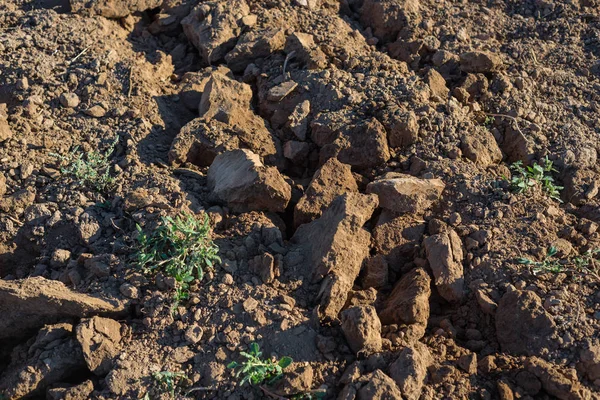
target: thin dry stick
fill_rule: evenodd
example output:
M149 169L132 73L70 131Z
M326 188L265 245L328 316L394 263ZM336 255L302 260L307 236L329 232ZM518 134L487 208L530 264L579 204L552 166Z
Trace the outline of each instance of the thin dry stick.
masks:
M263 392L270 397L279 400L290 400L285 397L280 396L270 391L263 386L261 385L260 387Z
M86 47L85 49L81 51L81 52L68 62L68 65L71 65L73 63L89 50L89 47Z
M518 120L514 117L509 115L503 114L486 113L486 115L494 117L503 117L508 118L514 121L516 127L518 131L521 135L525 136L519 127L518 122Z
M132 87L132 79L133 67L134 66L130 67L129 76L129 84L128 93L127 97L129 98L131 97Z
M286 73L288 62L294 57L296 53L295 51L292 51L286 56L283 67L283 71L284 79L288 79L288 75Z

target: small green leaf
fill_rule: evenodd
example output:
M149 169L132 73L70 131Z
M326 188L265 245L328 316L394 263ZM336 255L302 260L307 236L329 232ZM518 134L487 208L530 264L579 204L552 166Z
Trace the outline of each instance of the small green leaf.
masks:
M291 357L285 356L280 359L278 364L281 368L285 369L287 367L292 364L293 361Z
M227 365L227 368L232 369L236 368L238 365L238 363L234 361L233 361Z

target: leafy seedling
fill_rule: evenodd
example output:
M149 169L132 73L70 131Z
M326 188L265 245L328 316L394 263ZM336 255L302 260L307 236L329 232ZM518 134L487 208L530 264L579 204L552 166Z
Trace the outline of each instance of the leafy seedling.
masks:
M556 247L552 246L547 250L546 255L543 261L537 262L527 258L520 258L516 261L520 264L531 266L533 269L534 274L543 272L547 272L558 273L563 271L564 267L558 260L553 257L558 253Z
M137 234L138 249L136 255L137 265L147 273L154 273L161 272L166 276L174 278L176 284L175 289L175 306L181 302L189 298L189 286L195 279L202 280L204 269L221 261L218 255L218 248L211 238L211 232L208 215L204 214L204 219L200 220L188 213L183 213L174 217L163 217L159 226L150 233L145 232L141 226L137 225L138 236Z
M100 192L105 192L111 189L114 185L116 179L111 175L110 166L110 158L114 152L118 137L103 153L94 151L86 153L80 151L78 146L74 147L72 151L65 156L52 154L67 165L61 168L61 173L69 176L80 184Z
M551 198L561 202L560 195L560 191L564 188L555 184L551 172L558 172L553 166L553 162L545 157L542 164L536 164L524 167L522 161L518 161L512 164L510 168L513 174L510 180L511 189L517 193L527 193L532 187L539 186Z
M171 398L175 398L176 395L180 390L183 385L189 382L189 379L185 373L181 372L163 371L159 372L153 372L152 377L157 386L157 389L162 392L168 394ZM150 394L147 394L148 399Z
M269 385L279 379L283 376L283 370L289 366L292 362L291 358L286 356L277 361L270 359L261 359L262 354L257 343L252 343L249 348L249 352L239 352L246 359L241 365L234 361L228 364L227 368L237 370L235 374L236 379L241 377L240 386L248 382L253 385L260 385L264 383Z
M548 249L545 257L543 261L537 262L527 258L521 258L517 259L518 263L532 267L534 274L546 272L558 273L563 272L581 272L594 277L600 281L599 270L598 265L600 265L600 248L586 251L585 253L571 258L559 259L556 258L557 248L553 246Z

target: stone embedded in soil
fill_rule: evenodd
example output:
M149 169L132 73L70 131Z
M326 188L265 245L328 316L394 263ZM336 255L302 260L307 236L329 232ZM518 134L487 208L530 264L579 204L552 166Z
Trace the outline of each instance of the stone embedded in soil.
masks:
M298 87L298 83L292 80L288 80L278 85L273 87L268 91L267 96L267 100L274 102L279 102L289 95Z
M305 163L310 150L310 146L308 143L291 140L285 143L283 150L284 157L290 160L295 164L301 165Z
M430 312L429 298L431 295L431 279L426 271L421 268L416 268L403 276L395 285L385 304L385 308L381 311L380 316L381 320L385 325L396 324L419 324L426 325L429 318Z
M0 378L0 393L10 399L16 399L33 397L38 398L44 395L44 390L48 387L72 377L74 371L85 371L86 366L81 348L72 335L73 328L71 324L58 324L56 325L47 325L39 331L35 340L29 347L25 347L23 354L19 357L13 357L12 361ZM27 318L25 314L19 314L20 317Z
M253 93L251 87L247 84L239 82L219 72L214 72L206 84L199 106L199 116L203 117L207 120L213 119L229 125L243 124L247 118L247 112L250 108Z
M334 158L328 160L320 169L316 171L308 187L294 209L294 224L296 227L309 222L321 216L324 210L326 210L336 197L349 192L358 192L358 187L355 179L352 174L350 166L342 163L336 159Z
M275 258L269 253L263 253L262 255L258 255L251 259L249 263L250 270L259 276L264 283L271 283L279 274L278 268L276 268Z
M0 174L0 198L5 195L5 194L7 190L6 182L6 178L4 174L1 171Z
M223 153L216 157L208 172L208 186L219 199L227 203L230 208L237 212L244 212L254 210L260 210L276 212L283 212L291 199L291 188L276 168L263 166L258 155L248 150L235 150Z
M185 34L190 42L199 50L202 57L206 63L211 64L224 58L227 53L235 47L238 36L241 34L244 26L243 18L251 13L248 4L243 0L217 0L202 3L193 8L190 14L182 20L181 24Z
M427 254L428 261L433 272L435 285L440 295L449 302L458 302L462 300L464 296L464 286L463 255L462 242L456 232L451 229L445 232L430 236L423 241Z
M427 72L425 76L425 80L429 86L432 96L437 98L441 100L446 100L449 94L449 90L447 86L445 80L440 73L435 70L436 69L430 68Z
M7 212L13 212L17 211L21 213L28 207L34 203L36 195L35 189L28 186L27 188L19 190L10 195L0 199L0 211Z
M557 366L549 362L537 357L530 357L525 362L525 369L537 377L540 381L545 392L550 395L562 400L589 399L598 398L582 385L577 377L577 373L574 370Z
M466 158L472 161L476 164L483 167L499 163L502 159L502 153L494 137L490 131L484 128L476 128L475 130L468 133L463 134L461 138L461 149Z
M383 111L380 118L388 133L389 146L393 148L404 148L413 144L417 141L419 133L419 123L416 114L412 111L404 111L397 108L388 108Z
M62 106L68 108L74 108L78 106L80 102L79 97L74 93L66 92L62 94L61 94L59 98L59 100Z
M210 80L213 73L218 73L233 79L234 75L230 69L223 65L207 67L196 72L186 72L181 79L181 91L179 92L179 96L186 107L187 108L192 111L198 111L200 102L207 83Z
M85 361L90 371L99 376L104 376L112 369L113 363L113 358L119 354L121 337L120 331L121 327L120 323L112 319L95 316L80 322L76 329L76 337L82 348Z
M325 160L331 157L336 157L340 161L360 169L371 168L382 165L390 159L390 155L385 128L377 119L371 118L342 129L333 143L323 146L321 153L322 160Z
M362 287L366 289L371 288L380 289L388 284L389 272L389 268L388 263L383 255L379 254L369 258L365 262L364 271L364 275L362 279Z
M284 376L273 385L273 392L281 396L292 396L308 392L313 388L314 372L310 364L305 364L294 362L290 367L286 368Z
M358 390L356 400L383 400L402 399L402 394L395 382L388 376L379 369L365 376L361 380L366 380L366 384Z
M336 198L320 218L299 227L292 238L293 249L286 258L286 268L296 268L296 274L304 276L311 279L315 282L321 282L319 297L320 301L320 317L327 319L337 319L338 314L345 304L349 293L360 271L363 261L368 255L371 236L362 226L370 219L378 204L376 196L356 193L347 193ZM300 262L291 263L290 255L301 253Z
M344 310L341 314L341 326L345 337L350 347L354 353L362 353L367 354L381 351L382 347L381 332L381 323L374 307L370 306L355 306Z
M0 143L1 143L13 137L13 132L9 125L9 124L5 116L1 113L0 114Z
M446 185L439 179L421 179L405 174L390 172L378 178L367 185L367 193L374 193L378 195L380 206L385 209L398 213L407 213L418 214L422 213L431 207L440 197Z
M115 301L111 302L85 294L73 292L60 282L46 279L41 277L36 277L23 280L8 281L0 280L0 312L2 316L0 320L0 339L23 336L26 332L39 326L66 318L81 318L92 314L105 315L122 315L125 311L124 305Z
M417 218L410 214L403 215L399 217L394 217L391 213L384 210L381 214L373 231L373 243L377 254L384 255L392 270L398 272L398 270L402 271L404 265L412 261L418 254L420 248L419 244L426 229L425 221Z
M371 27L375 36L385 42L397 40L396 39L401 30L418 25L420 21L419 0L365 0L360 11L360 21L365 26Z
M87 380L77 385L68 387L57 387L48 389L47 394L47 400L80 400L87 399L91 398L91 395L94 390L94 386L92 380Z
M551 351L557 349L557 342L552 338L556 333L556 325L552 317L543 307L542 301L538 295L531 291L512 290L506 293L499 302L496 314L496 334L502 350L513 355L541 355L546 351Z
M106 115L106 111L102 106L98 105L95 105L90 108L83 111L86 115L96 118L100 118L105 116Z
M304 100L296 105L294 109L288 118L286 126L299 140L303 141L306 139L309 119L308 119L311 109L311 104L309 100Z
M200 118L192 120L182 128L172 144L169 154L169 161L176 164L188 162L201 166L209 166L217 155L227 151L242 148L247 148L264 158L266 162L277 165L281 164L281 152L279 140L273 136L266 125L265 121L254 113L251 107L252 91L249 85L237 81L218 71L214 71L211 75L204 88L199 107Z
M70 2L72 12L88 16L97 15L107 18L116 19L125 17L135 12L145 11L159 7L162 4L163 0L82 0L69 0Z
M235 47L225 56L225 60L228 66L233 72L240 73L244 72L247 66L259 58L264 58L275 52L284 48L286 38L284 30L280 29L271 29L262 31L252 31L244 34L239 40Z
M396 383L404 398L408 400L415 400L419 399L427 374L427 370L433 362L433 358L427 346L418 342L413 345L405 347L400 353L398 357L390 366L390 376Z
M322 69L326 67L328 63L327 59L325 55L315 42L312 34L296 32L286 38L285 50L288 55L293 53L295 58L307 66L308 69Z
M498 70L502 65L502 59L496 54L484 51L472 51L463 53L460 56L460 66L463 71L469 73L486 73Z

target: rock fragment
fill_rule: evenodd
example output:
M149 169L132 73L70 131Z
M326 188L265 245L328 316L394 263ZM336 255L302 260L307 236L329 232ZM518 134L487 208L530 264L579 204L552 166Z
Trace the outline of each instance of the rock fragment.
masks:
M84 320L76 327L76 337L82 348L85 361L90 371L99 376L104 376L112 369L113 363L113 358L119 354L121 337L120 331L121 327L120 323L114 320L95 316L89 319Z
M577 377L576 371L563 368L552 364L538 357L529 357L525 363L525 369L537 377L540 381L545 392L558 399L564 400L581 399L592 399L592 393L581 384Z
M228 66L233 72L242 73L249 64L260 58L264 58L277 51L283 49L286 40L284 31L280 29L273 29L264 31L252 31L244 34L233 49L225 57Z
M189 15L183 19L181 23L185 34L192 44L199 50L202 57L206 63L211 64L224 58L227 53L234 48L238 37L242 32L244 25L243 19L251 13L248 4L243 0L217 0L213 1L204 2L194 7Z
M416 323L426 325L429 318L430 312L429 298L431 294L430 284L431 280L428 274L421 268L416 268L403 276L396 284L385 304L385 308L381 311L380 316L381 320L385 325L396 324L414 324Z
M48 387L63 381L72 376L74 371L85 370L86 366L83 357L81 348L72 335L73 328L72 324L59 324L55 325L48 325L41 329L30 348L25 347L21 357L14 357L0 378L0 393L10 399L33 398L39 398L44 396L44 390Z
M122 315L125 310L124 305L117 302L112 303L86 294L73 292L60 282L46 279L41 277L35 277L24 280L6 281L0 279L0 312L3 316L0 320L0 339L15 337L22 337L28 330L66 318L81 318L92 314L105 315Z
M78 106L80 102L79 97L74 93L66 92L60 95L59 100L62 106L66 108L74 108Z
M381 323L374 307L370 306L355 306L344 310L341 314L342 330L350 347L353 352L368 354L381 351L382 347L381 332Z
M404 398L408 400L416 400L420 397L429 366L433 363L433 359L426 345L418 342L413 345L405 347L400 353L395 362L390 365L390 376L396 383Z
M445 187L444 183L439 179L421 179L408 175L398 173L390 172L378 178L367 186L367 193L374 193L378 195L381 207L396 213L409 213L418 214L422 213L431 207L435 201L439 199Z
M402 399L402 394L394 380L378 369L363 378L366 382L366 384L358 390L356 399L361 400L383 400Z
M297 204L294 210L294 221L295 227L307 223L321 216L323 212L337 196L350 192L358 192L358 187L352 174L350 166L342 163L336 159L334 158L328 160L315 174L304 194Z
M376 167L388 161L390 157L386 131L382 124L377 119L373 118L344 128L339 132L337 137L333 143L323 146L321 152L326 158L335 157L342 162L363 169Z
M460 56L460 66L463 71L469 73L484 73L496 71L502 65L502 61L498 55L484 51L472 51L463 53Z
M377 206L377 198L373 195L365 195L357 193L348 193L336 198L319 219L300 226L291 240L294 245L293 251L288 253L286 267L297 269L299 274L309 273L314 282L321 282L321 288L318 296L320 300L320 316L324 319L336 319L346 300L359 273L363 260L368 256L370 239L370 234L362 227L371 216ZM301 254L300 262L289 259L290 254Z
M458 302L462 300L464 296L463 256L462 243L459 236L452 229L448 231L430 236L423 241L427 254L428 261L433 272L435 285L440 295L449 302Z
M208 172L208 186L219 199L227 203L230 208L237 212L244 212L254 210L262 210L276 212L283 212L291 198L291 188L276 168L264 166L257 155L248 150L235 150L223 153L216 157Z
M116 19L125 17L134 12L143 11L159 7L162 3L162 0L70 0L71 10L73 13L77 13L88 16L91 15L97 15L112 19Z
M544 308L540 297L532 291L513 290L505 294L500 301L496 313L496 334L502 350L513 355L540 355L545 351L557 349L557 343L552 339L556 330L556 325L551 316Z
M395 41L401 30L407 27L416 26L420 21L419 4L419 0L365 0L360 11L360 20L363 25L371 27L375 36L385 42Z
M461 138L461 149L466 158L472 161L476 164L485 167L490 165L499 163L502 159L502 153L493 135L486 128L479 128L467 134L464 134Z

